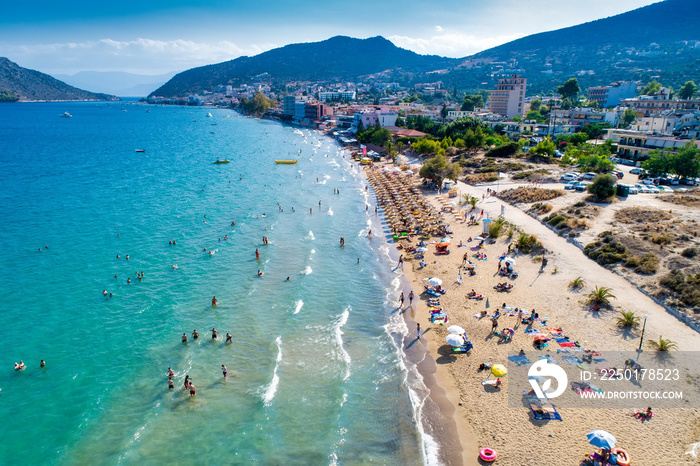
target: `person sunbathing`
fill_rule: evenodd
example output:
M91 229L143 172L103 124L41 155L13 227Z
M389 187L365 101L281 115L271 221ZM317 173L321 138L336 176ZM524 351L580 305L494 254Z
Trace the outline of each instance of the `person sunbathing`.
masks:
M468 294L469 297L477 296L475 295L477 294L474 289L472 289Z

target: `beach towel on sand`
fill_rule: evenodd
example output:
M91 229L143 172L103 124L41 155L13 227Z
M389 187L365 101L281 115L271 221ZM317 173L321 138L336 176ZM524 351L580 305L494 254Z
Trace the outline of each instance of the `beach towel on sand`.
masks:
M562 347L574 347L576 346L575 343L571 342L566 342L558 344Z
M531 362L526 356L522 355L518 355L514 356L509 356L508 359L513 362L520 366L524 365L531 364Z
M547 354L544 355L541 355L537 358L541 360L544 359L545 359L550 363L559 365L560 364L558 360L555 356Z
M565 356L561 358L566 362L571 365L576 365L581 363L581 361L578 357L574 356Z
M535 419L538 420L556 420L563 421L561 416L556 409L555 406L549 403L542 403L541 405L533 402L529 404L531 410Z
M570 341L568 337L561 337L553 336L553 340L554 340L559 343L565 343Z

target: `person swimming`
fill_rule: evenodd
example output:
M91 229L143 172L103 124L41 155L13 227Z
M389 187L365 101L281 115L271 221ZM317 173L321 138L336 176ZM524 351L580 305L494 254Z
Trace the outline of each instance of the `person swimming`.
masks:
M263 272L260 270L259 269L257 274L260 278L261 277L263 276Z
M14 369L17 370L24 370L26 367L22 360L18 363L15 363Z

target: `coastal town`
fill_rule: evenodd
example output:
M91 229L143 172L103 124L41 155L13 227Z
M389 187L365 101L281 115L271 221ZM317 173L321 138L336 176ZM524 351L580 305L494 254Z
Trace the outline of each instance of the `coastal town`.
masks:
M591 2L585 16L572 5L512 4L509 10L480 2L448 2L429 9L455 16L453 24L412 5L391 6L395 30L357 3L338 20L310 15L301 3L296 12L236 4L153 6L152 13L125 14L133 26L163 24L159 39L79 39L68 25L110 25L107 15L79 21L76 9L61 26L72 42L35 47L20 39L0 61L0 139L6 144L0 167L3 174L4 265L14 275L1 286L4 326L30 332L10 332L0 343L4 370L0 372L1 413L9 425L0 444L0 463L136 463L496 465L658 466L699 464L700 452L700 41L695 0L636 0L638 9ZM210 40L164 39L184 17L194 33L212 29ZM316 29L339 34L318 41Z

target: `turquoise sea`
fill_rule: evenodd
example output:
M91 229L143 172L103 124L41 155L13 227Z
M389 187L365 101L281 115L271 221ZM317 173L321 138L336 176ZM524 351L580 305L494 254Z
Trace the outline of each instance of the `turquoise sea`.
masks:
M183 107L159 107L128 103L41 103L0 105L0 329L0 420L0 464L435 464L439 450L420 416L427 392L415 367L403 358L403 338L408 331L395 307L400 284L369 192L358 168L334 141L314 132L240 116L230 110ZM182 385L189 374L198 392L192 398ZM299 158L297 165L275 165L275 159ZM166 371L173 368L175 390L168 390ZM13 371L13 363L23 360L27 369ZM211 340L212 327L222 333L218 340ZM218 158L229 158L230 164L212 164ZM374 240L367 239L367 228L374 228ZM231 344L223 342L227 332L233 336ZM199 340L191 339L194 328L200 332ZM228 367L228 378L222 376L221 365Z

